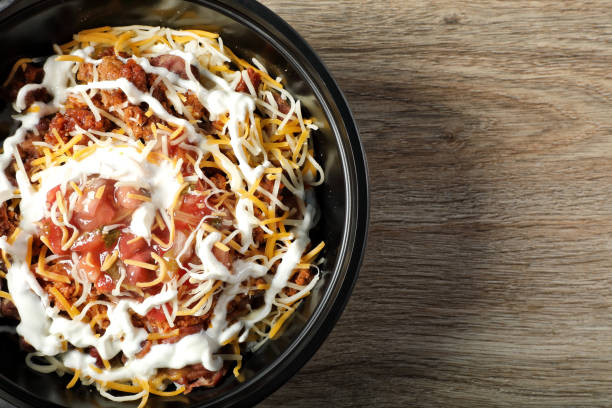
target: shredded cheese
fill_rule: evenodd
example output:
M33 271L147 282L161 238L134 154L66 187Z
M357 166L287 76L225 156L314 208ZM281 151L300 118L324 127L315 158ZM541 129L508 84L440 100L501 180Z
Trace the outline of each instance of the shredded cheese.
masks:
M83 63L84 61L84 59L78 56L72 55L61 55L55 58L56 61L69 61Z
M182 385L175 390L173 391L161 391L154 389L149 389L150 393L156 395L166 397L170 397L178 395L184 392L186 388Z
M285 322L293 313L297 308L297 306L293 308L290 307L286 312L285 311L272 327L270 330L269 334L269 338L272 339L276 338L278 335L280 330Z
M319 244L313 249L308 253L302 257L302 263L307 263L312 259L324 248L325 244L323 241Z
M74 319L80 313L78 309L69 303L56 287L51 287L48 289L58 302L63 308L70 316L70 317Z
M155 341L163 339L165 339L178 336L180 332L178 328L169 332L163 333L150 333L147 337L148 340Z
M193 315L201 309L208 300L209 298L223 283L222 281L217 281L210 291L191 309L177 311L176 316L184 316Z
M8 292L0 290L0 297L8 300L11 301L13 300L11 295Z
M84 195L82 191L74 181L71 181L70 184L74 191L80 196Z
M79 379L80 375L80 370L76 369L74 372L74 374L70 382L66 385L66 389L70 389L70 388L74 387Z
M45 271L45 258L47 250L47 246L43 246L40 253L38 257L38 264L35 272L39 275L52 281L58 281L63 282L69 284L71 281L67 276L58 274L50 271Z
M105 319L107 319L107 314L105 313L98 313L93 317L89 323L89 324L92 329L93 330L97 324L101 324L101 322Z
M136 260L131 259L127 259L123 261L126 265L128 265L137 266L143 268L151 270L157 270L157 266L144 262Z
M33 60L29 58L21 58L16 61L11 70L7 78L1 86L6 87L8 84L13 78L17 71L21 66L25 71L25 65L29 63L33 62Z
M21 231L21 230L18 226L11 234L6 241L11 245L14 243Z
M226 245L221 242L217 241L218 242L215 242L214 246L225 252L231 251L230 250L230 248Z
M146 202L150 202L151 200L151 198L150 197L139 194L131 193L131 192L127 194L127 198L141 201Z
M101 267L101 271L106 271L110 269L114 264L117 261L119 254L117 250L114 250L110 255L105 258L103 262Z
M96 190L95 197L97 199L101 199L104 193L106 187L107 186L103 185Z

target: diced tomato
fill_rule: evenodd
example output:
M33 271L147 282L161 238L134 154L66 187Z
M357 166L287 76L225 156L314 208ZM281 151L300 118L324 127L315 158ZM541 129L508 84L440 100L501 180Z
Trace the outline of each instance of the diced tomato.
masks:
M154 279L156 275L154 271L148 269L133 265L126 265L126 281L131 284L135 284L139 282L148 282ZM152 259L150 254L150 250L148 248L144 250L131 255L128 259L147 263L150 263Z
M207 196L199 194L188 193L183 196L178 211L175 212L175 227L184 231L190 231L195 228L203 217L210 214L211 210L205 204Z
M225 251L221 249L220 249L215 246L211 249L216 258L223 264L228 268L230 268L232 264L232 257L231 250L229 251Z
M119 255L121 259L130 259L132 255L138 252L142 251L148 247L146 240L142 238L135 240L136 236L128 232L123 232L119 239Z
M179 150L179 146L177 145L168 144L168 156L171 157L176 157Z
M96 360L96 366L100 367L98 368L102 368L104 367L102 359L96 348L92 347L89 350L89 355L95 358Z
M149 311L146 315L147 318L152 321L157 322L162 322L166 321L165 315L162 309L162 306L158 306L151 309ZM172 312L172 307L170 304L166 304L169 314L173 313Z
M115 285L115 283L110 275L106 273L102 273L99 277L96 282L96 287L99 293L109 293L114 289Z
M179 210L198 216L200 219L206 215L210 214L211 210L207 207L205 203L207 196L199 194L187 194L183 196L183 200Z
M162 230L157 227L152 230L152 234L156 235L163 243L168 243L169 239L169 230L170 229L166 228ZM167 249L163 249L156 241L152 241L151 246L151 250L161 256L167 252Z
M100 268L99 257L92 255L85 255L80 258L77 268L86 274L90 282L95 283L98 281L102 272Z
M177 256L182 251L184 251L181 256L181 260L185 260L191 258L193 251L193 243L186 248L186 244L188 237L187 233L179 229L175 231L175 235L174 240L172 247L174 255Z
M144 239L142 238L134 240L135 235L126 232L121 235L119 239L119 256L121 260L133 260L148 263L152 263L152 259L151 255L152 249ZM133 265L126 265L126 283L135 284L139 282L146 282L155 279L155 272L148 269Z
M74 244L72 245L71 250L82 253L90 252L94 254L98 254L106 249L105 242L102 233L99 231L92 232L88 232L80 236Z
M92 231L99 227L106 225L111 224L115 217L117 212L114 206L114 200L113 195L114 189L111 181L98 179L91 183L84 189L83 194L76 202L72 219L72 223L77 225L83 231ZM101 186L105 188L100 198L96 198L96 193Z
M138 194L142 195L144 194L134 187L122 186L115 189L114 197L117 205L123 208L131 210L138 208L143 202L140 200L129 197L129 194Z
M52 252L57 255L62 255L68 252L61 250L62 242L62 236L63 234L61 228L53 223L50 218L46 218L42 220L41 235L46 237L50 244Z
M60 189L60 185L58 185L47 192L46 201L49 209L56 200L56 194Z

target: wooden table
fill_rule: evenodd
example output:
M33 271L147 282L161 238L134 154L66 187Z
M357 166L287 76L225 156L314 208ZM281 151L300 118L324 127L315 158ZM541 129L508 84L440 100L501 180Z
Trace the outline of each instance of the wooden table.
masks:
M608 2L510 1L316 1L264 0L266 4L296 28L322 57L346 94L357 119L369 161L372 207L368 249L361 275L347 309L329 339L300 373L264 402L261 407L354 406L358 407L441 406L608 406L612 404L612 76L612 8Z

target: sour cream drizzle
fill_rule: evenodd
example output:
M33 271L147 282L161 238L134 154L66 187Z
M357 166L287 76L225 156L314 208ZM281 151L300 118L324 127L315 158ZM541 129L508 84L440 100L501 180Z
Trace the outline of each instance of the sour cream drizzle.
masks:
M227 306L235 296L249 289L240 284L250 278L264 276L272 266L261 259L237 259L230 269L217 260L212 251L214 243L222 239L219 233L205 234L201 228L195 235L195 252L202 264L190 274L197 282L220 280L225 283L215 306L210 327L204 331L186 336L174 344L157 344L142 358L136 357L147 334L145 329L133 327L129 311L144 316L150 309L177 299L176 285L166 285L160 293L141 300L119 298L118 303L106 305L110 324L102 337L96 337L87 323L62 317L56 308L50 307L49 297L39 284L29 266L25 262L28 240L36 233L34 223L49 214L45 204L47 192L59 184L64 192L69 182L93 175L144 188L151 193L151 202L143 203L133 214L130 229L137 235L150 239L152 225L156 211L166 215L181 184L177 180L178 166L168 161L152 164L137 148L129 146L103 145L81 161L69 159L65 164L44 169L37 177L42 183L34 190L22 165L16 173L20 193L21 233L11 246L5 237L0 237L0 248L10 254L13 260L6 277L9 291L22 318L17 328L18 334L43 354L55 357L64 365L100 381L116 381L151 377L159 367L179 368L201 362L206 369L217 372L224 361L215 354L225 341L240 333L240 342L245 341L251 327L269 315L276 297L285 286L309 242L308 234L314 215L314 207L307 205L303 220L290 230L296 238L286 249L264 299L264 305L228 327ZM42 117L59 111L69 93L79 94L91 90L121 89L132 104L147 103L158 118L184 127L190 141L204 152L211 152L229 173L231 190L237 192L246 183L249 188L271 164L267 159L254 168L249 165L244 151L243 138L240 133L246 118L253 117L255 102L252 96L234 91L228 82L200 67L193 55L177 50L169 52L186 60L187 81L161 67L153 67L146 58L133 58L146 72L161 75L176 85L194 92L214 120L229 112L228 130L233 151L238 161L238 167L221 153L217 145L208 144L191 123L170 113L148 92L142 92L125 78L109 81L97 81L77 86L72 71L75 62L55 60L57 55L49 57L44 65L44 78L42 84L28 84L19 91L15 105L17 112L25 109L26 97L29 91L44 88L54 96L50 104L36 103L41 110L14 117L22 123L16 133L4 140L4 150L0 157L0 203L17 196L3 171L18 152L16 147L35 126ZM241 197L236 208L236 227L241 233L243 251L253 242L252 235L254 225L253 204ZM78 348L95 347L102 358L109 360L121 352L128 359L122 367L101 371L92 369L96 359L76 349L64 351L64 340ZM191 65L196 66L202 75L215 83L215 89L205 89L191 72ZM89 58L92 47L72 53L95 65L101 61ZM255 146L255 150L262 151L262 146Z

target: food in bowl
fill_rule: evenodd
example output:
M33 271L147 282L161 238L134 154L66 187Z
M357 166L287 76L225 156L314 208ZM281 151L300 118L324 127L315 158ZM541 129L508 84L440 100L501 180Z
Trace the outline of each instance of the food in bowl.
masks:
M325 243L311 244L308 233L318 217L312 188L324 182L323 171L315 159L310 134L316 127L312 118L303 118L299 102L254 58L250 64L234 55L216 34L200 30L179 30L147 26L100 27L79 32L69 43L54 47L56 54L44 59L20 59L3 85L5 94L12 103L21 127L5 140L0 160L0 226L2 257L2 314L20 320L16 330L29 352L25 362L36 371L73 374L67 388L79 382L95 385L102 395L115 401L140 400L144 406L150 393L165 396L191 392L194 387L215 386L230 368L239 378L243 351L253 351L280 333L284 324L319 280L316 260Z

